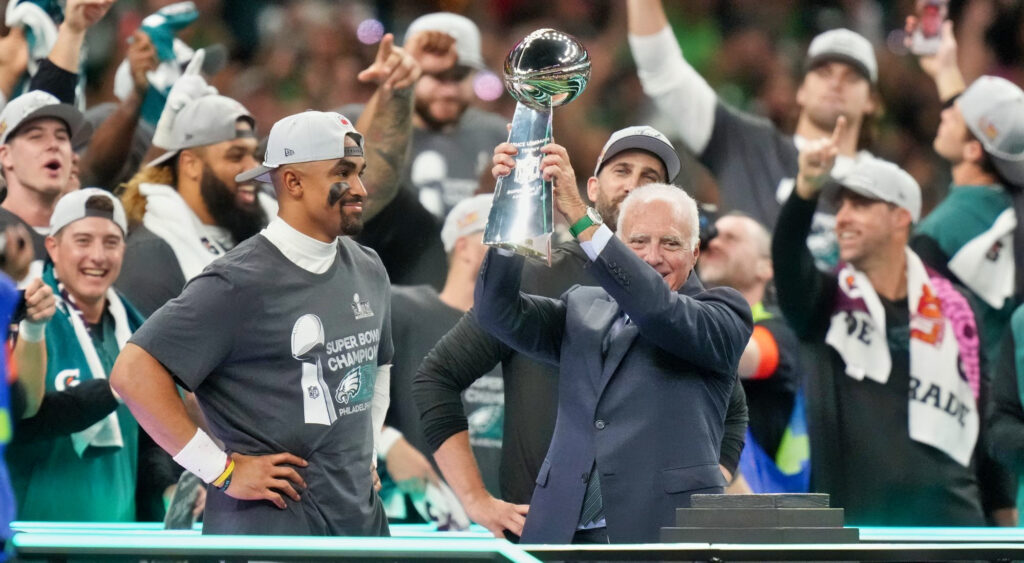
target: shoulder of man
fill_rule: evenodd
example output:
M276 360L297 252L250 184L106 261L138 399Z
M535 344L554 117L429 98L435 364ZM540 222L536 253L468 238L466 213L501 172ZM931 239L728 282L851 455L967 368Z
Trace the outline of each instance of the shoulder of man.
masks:
M366 267L371 269L367 273L378 272L390 286L390 281L387 272L379 255L373 248L360 244L350 237L344 236L339 237L339 248L340 252L349 254L357 267L362 268Z

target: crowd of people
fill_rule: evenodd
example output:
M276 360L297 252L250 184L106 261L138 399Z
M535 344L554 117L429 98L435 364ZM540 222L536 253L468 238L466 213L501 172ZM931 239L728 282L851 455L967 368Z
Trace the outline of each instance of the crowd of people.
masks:
M1016 526L1024 462L1024 255L1024 90L1020 9L988 0L953 1L928 53L912 53L918 0L884 5L870 0L823 7L797 2L466 3L433 12L412 3L221 1L8 0L0 46L0 267L0 321L8 348L0 405L0 536L9 539L11 520L122 522L159 520L221 534L389 535L388 523L431 521L442 531L478 523L497 536L533 543L655 542L694 493L824 492L855 526ZM538 151L534 181L552 186L557 219L549 261L527 258L482 243L496 180L531 176L507 134L513 106L497 75L505 50L528 31L548 25L577 35L590 50L591 76L585 95L553 112L553 135Z

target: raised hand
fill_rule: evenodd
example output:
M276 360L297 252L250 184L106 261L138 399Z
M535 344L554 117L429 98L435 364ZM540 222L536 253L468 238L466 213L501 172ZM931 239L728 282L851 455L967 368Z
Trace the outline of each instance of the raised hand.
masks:
M931 77L936 84L941 101L947 101L967 88L958 64L958 48L953 29L953 21L947 20L942 23L939 48L934 55L918 55L918 61L923 71ZM908 16L906 20L904 45L909 49L912 44L914 30L918 27L918 19L914 16Z
M7 227L4 231L5 242L3 250L2 268L4 272L14 280L19 281L23 279L28 275L31 263L34 259L34 250L28 230L24 225L15 224Z
M957 45L953 29L953 21L947 20L942 23L940 35L941 42L937 51L931 55L919 55L918 59L922 69L933 79L941 72L957 69ZM918 18L914 16L907 16L904 29L905 33L904 44L908 49L912 46L914 32L918 24Z
M147 76L148 72L156 70L159 63L155 47L147 33L140 29L133 32L127 52L127 58L135 91L141 96L145 94L149 84Z
M457 63L458 57L455 45L455 38L445 32L433 30L428 30L415 33L406 43L406 48L410 55L414 57L420 65L425 74L441 74L454 67Z
M200 71L205 57L205 49L199 49L194 54L181 77L176 80L168 95L154 134L153 141L154 145L161 148L169 148L173 142L172 128L175 117L186 104L193 100L203 96L217 94L217 90L206 82Z
M492 160L493 165L491 171L492 177L496 180L501 177L510 174L515 165L515 155L519 154L515 146L508 142L503 142L496 146L493 153Z
M566 150L563 146L553 143L549 143L541 148L542 158L540 168L543 179L552 182L554 190L554 201L557 208L566 218L570 225L582 217L586 212L586 205L580 196L576 181L575 173Z
M55 314L56 308L56 300L52 289L47 285L40 278L36 278L29 283L25 290L26 314L25 320L36 323L45 323Z
M68 0L65 12L65 18L62 25L66 26L72 31L79 33L83 33L89 28L94 25L109 11L110 7L114 4L114 0Z
M235 468L229 485L225 492L228 496L241 500L268 500L280 509L285 509L286 505L282 493L297 503L302 499L295 489L295 485L302 489L306 489L306 483L293 467L306 467L308 462L290 453L283 453L259 456L249 456L233 452L230 457L235 463Z
M839 151L838 146L839 140L845 132L847 123L845 116L840 116L830 137L815 140L807 142L801 150L798 157L799 171L797 176L796 189L799 196L805 199L813 199L827 180L832 169Z
M420 67L415 58L402 48L394 45L394 35L389 33L384 36L380 43L373 63L357 75L359 81L377 84L386 91L404 89L412 86L422 73Z

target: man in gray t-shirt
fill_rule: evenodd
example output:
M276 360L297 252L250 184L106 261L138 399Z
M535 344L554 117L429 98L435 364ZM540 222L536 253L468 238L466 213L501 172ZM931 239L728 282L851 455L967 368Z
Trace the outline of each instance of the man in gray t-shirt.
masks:
M375 487L372 452L386 412L393 349L390 324L390 294L387 276L375 253L341 236L358 234L366 192L359 177L365 166L361 136L343 115L324 112L305 112L280 120L271 131L264 165L239 175L238 182L256 179L273 182L280 202L279 216L262 232L236 247L189 282L181 295L157 311L132 339L110 379L142 425L181 465L209 483L204 524L205 534L388 535L387 523ZM174 381L194 392L211 434L224 443L226 453L191 422L175 390Z

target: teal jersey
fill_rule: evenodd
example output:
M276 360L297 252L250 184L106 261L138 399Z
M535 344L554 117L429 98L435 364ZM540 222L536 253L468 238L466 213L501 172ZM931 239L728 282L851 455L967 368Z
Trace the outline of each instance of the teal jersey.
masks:
M23 520L56 521L127 522L135 520L135 502L138 450L138 425L127 406L120 404L115 411L122 440L122 447L88 448L80 456L75 450L71 436L25 443L15 442L8 451L7 459L18 504L18 519ZM46 327L47 358L46 393L60 392L93 377L73 329L69 315L77 314L59 306L57 312ZM90 336L104 372L109 374L119 353L113 318L108 310L103 315L99 325L90 330ZM142 322L142 316L123 300L130 329L134 331Z
M935 241L948 261L966 244L991 228L997 217L1007 209L1012 209L1012 198L1000 184L980 186L953 186L946 199L918 224L915 234L925 236ZM966 294L976 314L984 351L988 359L997 358L999 347L1017 302L1009 298L1000 309L993 308L968 288ZM940 271L946 265L935 265Z

